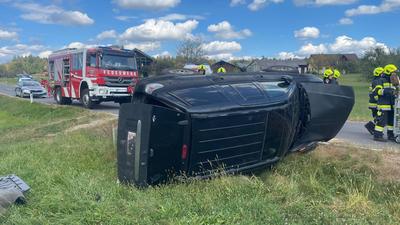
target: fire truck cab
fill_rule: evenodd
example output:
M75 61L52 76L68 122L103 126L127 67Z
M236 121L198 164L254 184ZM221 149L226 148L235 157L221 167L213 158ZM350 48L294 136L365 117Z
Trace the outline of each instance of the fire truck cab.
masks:
M105 101L113 101L119 103L129 102L135 85L138 79L137 62L133 51L124 49L109 47L96 47L94 48L72 49L70 48L57 51L51 54L48 62L49 80L54 91L54 99L59 104L69 104L74 100L79 100L85 108L91 108L95 105Z

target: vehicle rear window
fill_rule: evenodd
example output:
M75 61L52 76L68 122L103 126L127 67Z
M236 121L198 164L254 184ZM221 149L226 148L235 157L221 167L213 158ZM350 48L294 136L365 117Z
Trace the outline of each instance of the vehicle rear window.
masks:
M225 103L228 102L228 101L224 95L219 92L216 87L211 86L207 86L209 87L191 88L174 91L172 94L185 101L191 105L194 106L212 105Z

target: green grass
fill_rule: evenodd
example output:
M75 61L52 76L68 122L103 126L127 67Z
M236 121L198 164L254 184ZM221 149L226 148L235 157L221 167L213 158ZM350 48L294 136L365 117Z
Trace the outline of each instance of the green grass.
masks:
M368 108L368 100L369 102L368 91L369 83L365 78L360 75L362 74L348 74L342 76L339 81L341 85L348 85L353 87L354 88L355 96L355 104L351 114L350 115L350 120L359 121L367 121L371 119L371 113L369 109Z
M17 78L13 77L0 77L0 84L15 85L16 85L17 81Z
M225 176L215 179L172 184L140 190L134 187L118 184L116 176L116 154L111 137L111 127L116 122L110 122L91 129L85 129L67 133L65 129L95 120L100 121L107 119L107 115L93 114L88 111L73 107L59 107L34 104L0 96L0 174L15 173L25 180L32 188L27 195L28 204L19 206L13 205L4 216L0 216L0 223L7 224L400 224L400 184L399 167L396 163L400 158L399 154L364 151L350 148L323 146L311 153L290 155L271 170L266 170L254 176Z

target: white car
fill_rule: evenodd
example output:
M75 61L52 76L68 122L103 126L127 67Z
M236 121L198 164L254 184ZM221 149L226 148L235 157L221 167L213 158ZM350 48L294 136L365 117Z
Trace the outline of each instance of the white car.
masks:
M15 95L23 98L24 97L29 97L32 93L33 95L33 97L46 97L47 93L47 91L41 86L39 82L32 80L26 80L24 79L19 81L15 89Z

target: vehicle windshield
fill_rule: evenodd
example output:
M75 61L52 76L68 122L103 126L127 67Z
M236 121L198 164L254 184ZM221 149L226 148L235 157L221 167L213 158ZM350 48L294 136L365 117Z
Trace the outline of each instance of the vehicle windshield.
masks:
M23 81L22 84L22 86L31 86L36 87L34 86L39 86L41 85L37 82L33 81Z
M137 70L137 67L135 57L131 56L114 55L110 54L103 54L101 60L101 68L107 69L118 70L126 70L130 71Z

